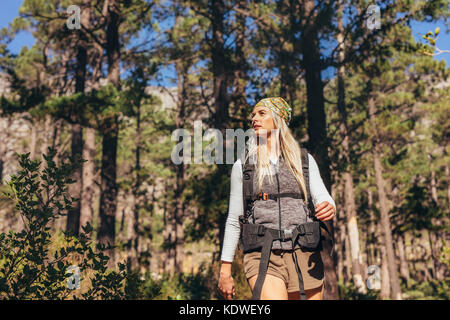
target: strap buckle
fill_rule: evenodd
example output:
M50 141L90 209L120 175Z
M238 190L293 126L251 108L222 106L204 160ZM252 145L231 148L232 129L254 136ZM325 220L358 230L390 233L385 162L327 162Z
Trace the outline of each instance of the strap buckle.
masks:
M258 195L260 196L262 200L268 200L268 194L264 192L262 192Z
M258 229L257 233L258 231L258 236L264 236L265 232L265 227L262 225L258 225Z
M280 240L285 241L283 240L291 239L293 235L293 234L292 230L288 229L283 229L285 230L280 230L281 237Z

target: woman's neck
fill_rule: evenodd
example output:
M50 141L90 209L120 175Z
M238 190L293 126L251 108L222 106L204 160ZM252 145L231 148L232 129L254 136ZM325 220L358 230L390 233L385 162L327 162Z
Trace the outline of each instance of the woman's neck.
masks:
M272 158L278 158L280 154L279 145L279 144L277 140L278 139L272 140L272 136L268 136L268 137L266 141L266 145L269 159Z

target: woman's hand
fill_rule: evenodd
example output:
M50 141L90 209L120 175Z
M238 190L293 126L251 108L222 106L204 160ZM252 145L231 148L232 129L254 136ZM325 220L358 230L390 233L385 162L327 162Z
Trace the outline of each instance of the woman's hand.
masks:
M219 277L218 287L220 292L223 296L224 298L231 301L235 294L234 281L231 275L231 262L222 262L222 264Z
M335 215L335 209L329 202L325 201L321 203L317 205L316 204L315 210L316 208L316 215L315 213L316 218L322 221L327 221L333 219Z

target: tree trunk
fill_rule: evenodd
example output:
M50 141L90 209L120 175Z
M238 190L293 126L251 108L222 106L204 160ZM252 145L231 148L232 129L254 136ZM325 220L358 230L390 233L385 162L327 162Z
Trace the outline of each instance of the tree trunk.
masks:
M346 284L350 282L352 278L352 264L350 248L349 240L349 236L347 234L345 235L344 244L345 249L344 256L344 272L345 270L344 277L344 283L346 283Z
M117 147L118 135L118 120L116 116L114 118L109 120L103 131L102 150L101 183L100 205L99 210L100 224L98 232L98 241L103 244L107 244L114 245L115 239L115 220L117 204L116 166ZM110 261L111 266L114 262L114 249L110 247L107 251Z
M305 71L305 77L307 92L308 133L309 137L308 147L311 152L315 157L320 169L321 175L328 190L331 190L330 162L328 152L328 141L326 131L326 118L324 104L324 95L323 82L321 76L322 67L317 26L317 12L314 12L315 4L314 0L303 0L301 9L302 13L302 30L301 39L303 58L302 64Z
M58 166L60 165L61 161L61 160L65 155L63 154L65 150L65 146L63 145L63 141L61 141L61 136L63 132L64 128L64 120L62 119L58 119L55 124L54 132L53 137L53 146L52 146L56 151L56 157L55 161Z
M183 272L184 250L184 227L183 223L184 219L184 203L182 199L182 194L184 190L184 179L185 169L183 164L179 164L181 165L177 165L176 175L177 174L175 190L175 209L173 222L174 240L175 244L174 248L173 263L176 273L180 273Z
M400 262L400 274L406 286L408 286L410 278L409 270L408 265L406 254L403 237L402 235L399 235L397 241L399 254Z
M338 109L340 117L340 131L343 139L342 146L342 160L345 164L345 171L343 172L344 186L345 210L346 221L349 238L349 242L352 265L353 282L358 293L366 294L367 290L363 281L361 263L362 263L359 242L359 233L356 212L356 207L354 193L353 177L349 169L350 163L350 154L349 137L347 123L347 114L345 102L345 69L344 62L345 56L344 37L343 16L342 18L343 7L342 0L340 0L338 6L338 27L339 31L337 36L337 40L339 45L338 59L339 63L338 72Z
M339 227L338 228L339 231L337 241L335 245L335 249L337 253L338 257L337 266L337 271L338 281L344 283L344 264L345 248L345 244L346 230L345 223L341 223L346 219L341 215L345 215L345 211L341 211L342 214L339 215L339 218L337 223ZM343 191L343 185L340 183L338 183L337 188L337 199L339 199L339 205L337 202L336 204L338 208L342 208L344 206L341 202Z
M41 153L39 158L42 160L41 169L42 171L44 164L45 166L45 160L42 156L42 154L47 154L48 152L48 147L51 146L51 137L53 130L54 126L53 123L53 119L51 115L46 113L45 117L44 126L43 137L41 145L40 152Z
M61 141L61 134L63 129L64 119L57 119L54 125L53 134L52 140L51 138L52 143L51 147L56 151L55 159L54 160L56 165L59 166L61 162L62 157L64 157L63 151L63 147ZM55 220L50 223L52 230L64 230L67 219L66 217L61 217ZM72 184L69 184L68 188L70 188ZM75 204L76 200L72 203Z
M164 242L163 265L163 269L165 273L173 274L174 270L173 247L174 247L173 238L174 231L173 230L173 226L172 217L168 208L168 184L166 179L164 185L164 189L163 216L164 230L163 234Z
M438 232L432 232L432 239L434 244L435 256L435 261L436 279L440 281L444 280L447 272L448 270L447 264L443 261L439 259L441 250L443 246L443 242L444 238L446 240L444 236L441 236L441 232L437 231Z
M366 289L365 293L367 293L366 283L367 281L367 266L368 268L367 261L367 241L364 239L367 239L367 234L368 230L367 229L367 225L364 225L364 227L361 231L360 238L360 265L361 269L360 269L362 281L363 284Z
M95 151L95 129L91 128L85 128L85 140L83 146L82 155L83 159L88 161L83 163L82 168L82 186L80 216L80 232L82 231L82 227L88 223L92 224L94 213L94 195L95 181L94 183L95 175L95 165L94 161Z
M439 203L437 189L436 176L432 166L433 160L432 154L428 153L428 157L430 162L431 175L430 184L430 188L432 201L433 201L435 206L439 206Z
M380 293L380 299L389 299L391 291L389 271L387 260L386 250L384 242L384 238L382 236L382 232L380 224L378 224L375 231L376 235L378 250L377 263L380 267L381 282Z
M384 246L384 241L380 236L380 241L379 248L381 263L381 284L380 297L383 299L388 299L390 296L391 291L390 278L388 264L385 245Z
M221 131L223 137L226 137L226 129L230 127L230 118L229 114L230 96L227 91L229 88L229 84L233 82L231 78L233 74L233 70L226 66L231 65L230 56L225 47L225 14L226 7L223 0L211 0L209 3L211 15L212 40L211 43L211 66L213 77L213 87L214 109L213 119L215 128ZM214 261L218 257L223 246L223 240L226 218L226 212L219 212L217 215L218 233L216 245L216 249L213 253L212 257ZM228 175L228 168L224 165L217 165L217 177L224 177ZM223 139L222 150L226 150L228 143L227 139ZM224 156L227 156L225 152Z
M37 159L42 160L40 169L41 173L46 165L46 162L42 155L48 153L48 148L51 144L50 141L54 126L52 116L49 114L45 114L43 137L40 151L42 152ZM53 79L46 76L49 74L48 69L47 60L48 62L49 48L47 44L43 49L43 68L39 72L39 86L43 90L47 85L49 88L53 88L49 84Z
M278 67L280 74L280 96L284 98L292 104L296 101L297 86L296 78L299 72L299 69L295 61L295 56L297 48L301 47L298 38L295 36L298 32L298 23L295 22L298 19L299 3L298 1L277 1L278 12L289 17L289 21L288 26L281 25L280 27L282 35L275 45L272 47L277 56ZM284 10L281 8L283 7L287 8ZM285 45L289 43L289 47Z
M132 191L133 199L133 213L129 228L130 232L128 234L128 240L130 244L129 253L130 261L131 267L138 266L139 256L139 242L140 238L139 217L139 211L142 203L140 193L139 191L142 183L141 178L141 159L141 144L143 143L142 139L141 118L141 99L138 100L140 101L136 101L136 142L135 165L135 174L136 172L135 183Z
M247 50L246 27L246 16L240 12L236 12L237 28L236 32L236 36L235 57L236 61L234 69L234 81L233 85L234 89L233 98L236 112L238 107L246 106L247 102L245 90L248 81L247 72L247 61L246 54ZM246 0L239 0L237 6L242 10L247 10L248 5ZM246 125L242 123L240 125L243 129Z
M428 230L425 230L426 236L427 237L430 254L430 259L428 259L429 263L428 262L430 270L431 268L432 274L432 278L437 279L437 264L436 262L437 258L434 253L434 248L433 243L434 245L434 240L432 240L432 231Z
M96 169L94 160L96 151L96 129L88 127L84 128L84 141L82 153L82 158L87 162L83 162L82 173L82 192L80 216L80 232L82 231L82 227L88 223L92 225L94 216L94 194L96 187L95 183ZM93 89L98 90L100 87L100 83L102 75L103 57L103 47L97 46L89 56L91 60L92 68L92 74L90 86L85 88L89 90ZM90 28L89 20L87 18L86 23L86 28ZM89 2L89 0L84 1Z
M301 8L302 20L302 26L301 39L303 58L303 67L305 71L305 75L307 94L308 131L309 139L308 145L311 152L314 155L320 169L321 175L328 190L331 190L330 162L328 151L328 141L326 133L326 118L324 104L324 98L323 83L321 77L321 73L322 69L317 26L317 12L314 12L315 6L315 1L311 0L303 0ZM324 241L322 255L325 271L325 286L324 299L330 299L334 300L338 299L338 293L336 269L336 258L330 256L331 250L331 245L330 241ZM325 222L330 231L332 239L334 237L334 228L333 223Z
M184 202L182 198L185 187L185 172L186 166L183 162L175 166L176 178L174 189L175 191L174 195L175 205L173 215L173 230L174 234L173 237L175 242L174 247L173 263L176 273L180 273L183 272L184 250ZM177 105L178 112L176 122L177 128L184 128L186 116L187 90L188 71L190 64L185 63L181 60L177 60L176 67L178 79L178 94Z
M228 74L226 55L224 43L224 36L225 28L224 23L225 5L223 0L210 0L210 7L212 15L211 23L212 31L212 38L211 55L213 79L214 115L215 128L221 130L227 127L229 122L229 98L227 92L229 75Z
M369 228L368 234L369 242L368 264L371 265L375 265L376 263L376 243L375 238L376 240L376 226L374 214L373 209L373 194L370 188L370 186L367 190L368 196L368 205L370 217ZM370 171L367 167L367 177L368 179L370 175Z
M388 202L385 189L386 183L383 177L383 170L381 162L381 148L379 139L376 134L374 141L373 151L373 155L375 178L377 187L380 213L380 225L385 248L390 278L391 294L392 299L401 300L401 293L397 269L394 252L392 237L392 233L390 227L389 211L387 206ZM368 102L370 119L374 130L372 131L376 132L375 115L376 110L374 97L370 97Z
M81 200L73 203L73 209L68 211L66 229L70 234L78 235L80 228L81 203L82 193L82 180L83 176L82 171L82 165L73 174L72 179L77 181L70 186L70 195ZM79 32L76 60L75 81L75 93L84 93L86 80L87 55L86 42L83 36L83 32ZM72 124L72 137L71 150L73 159L81 159L83 151L83 129L81 124ZM90 15L89 6L86 6L81 12L81 17L80 22L84 27L89 28L89 17Z
M73 235L77 236L80 228L80 201L74 201L72 209L68 213L67 218L66 231ZM72 147L71 151L72 155L72 159L80 159L82 155L83 148L82 127L80 124L72 124ZM82 181L82 168L80 165L80 168L75 170L72 176L72 178L75 182L69 186L69 191L72 197L76 198L81 199Z
M115 222L117 203L116 164L117 148L119 129L119 125L118 114L114 115L104 120L103 126L102 155L101 180L101 190L99 214L100 220L100 225L98 233L98 239L100 243L114 245L115 239ZM106 52L108 64L108 83L120 89L120 53L119 30L120 18L119 20L120 5L118 0L112 0L105 2L107 9ZM114 249L112 248L106 252L110 258L109 262L109 266L114 265Z
M416 280L416 260L415 256L414 245L413 236L412 236L410 231L406 231L403 235L405 253L406 259L409 264L408 265L408 266L412 266L412 269L408 269L410 270L410 277Z
M435 274L432 251L431 244L429 236L430 235L429 230L423 229L421 232L421 244L425 250L425 253L423 261L424 265L425 272L427 276L427 281L431 280L434 276Z

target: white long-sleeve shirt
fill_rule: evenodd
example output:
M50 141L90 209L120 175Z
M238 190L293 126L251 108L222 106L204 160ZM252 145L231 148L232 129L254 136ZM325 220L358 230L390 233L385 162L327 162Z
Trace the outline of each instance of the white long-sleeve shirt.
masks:
M242 163L239 158L234 164L232 169L228 217L226 222L223 246L221 258L222 261L232 262L234 257L240 234L239 216L243 214L243 195L242 172ZM308 153L309 167L309 174L310 190L313 203L315 205L319 204L325 201L329 202L336 209L335 203L328 192L323 182L316 162L312 156ZM269 159L273 164L277 163L278 159Z

